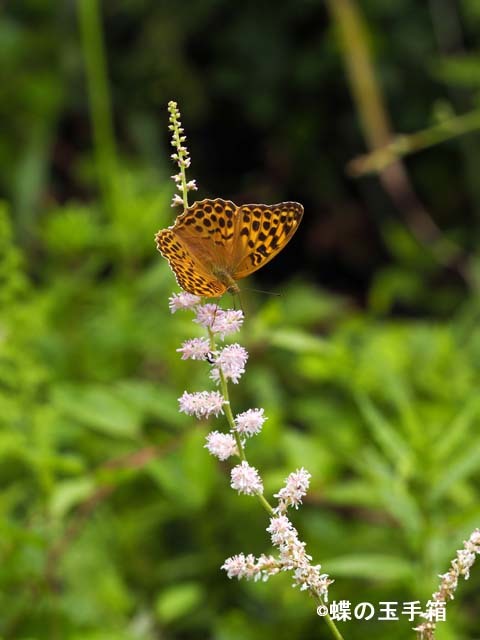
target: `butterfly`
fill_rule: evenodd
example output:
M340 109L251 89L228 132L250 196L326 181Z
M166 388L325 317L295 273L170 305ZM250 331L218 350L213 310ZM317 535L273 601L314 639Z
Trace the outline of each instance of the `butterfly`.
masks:
M238 206L231 201L218 198L213 200L207 199L195 203L178 216L173 225L158 232L155 237L157 248L168 261L180 287L192 294L207 297L219 297L227 291L235 293L239 291L236 281L249 275L265 265L283 249L295 233L303 216L303 206L295 202L285 202L273 205L249 204Z

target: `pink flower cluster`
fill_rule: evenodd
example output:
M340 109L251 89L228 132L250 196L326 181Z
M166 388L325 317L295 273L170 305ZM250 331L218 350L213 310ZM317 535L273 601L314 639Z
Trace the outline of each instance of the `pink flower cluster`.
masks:
M189 359L206 361L211 365L210 378L218 384L223 380L238 383L245 370L249 353L240 345L236 343L217 348L212 338L223 340L240 329L244 319L242 310L225 310L212 303L202 304L200 297L184 292L170 296L169 306L172 313L189 308L195 312L194 322L209 330L211 338L199 337L186 340L178 350L183 360ZM250 409L234 417L235 429L228 433L213 431L207 435L205 446L210 453L223 461L234 455L239 455L236 437L249 437L259 433L266 418L263 414L263 409ZM226 401L220 391L202 391L193 393L185 391L179 399L180 411L201 419L223 414ZM264 491L258 471L249 465L240 464L232 472L231 486L240 493L253 494Z
M308 590L312 593L328 600L328 588L333 581L327 574L321 573L321 565L311 565L312 557L306 553L304 542L300 541L297 531L285 513L289 506L298 508L309 486L311 475L303 467L288 475L284 487L274 496L279 499L278 506L275 510L275 516L271 518L266 532L270 533L272 544L280 550L278 558L261 556L257 559L251 554L245 556L241 554L228 558L222 566L229 577L267 580L269 576L281 571L293 571L293 586L299 586L301 590ZM233 484L234 473L240 475L239 466L232 470L232 486L237 489ZM243 461L245 475L248 471L248 464Z
M293 570L293 586L299 586L301 590L309 589L311 592L328 600L328 587L333 581L325 574L320 573L321 565L311 565L312 557L306 553L305 548L306 544L299 540L297 531L289 520L285 515L282 515L271 518L270 525L267 530L271 535L272 544L278 548L280 552L279 562L282 570Z
M285 514L289 507L298 508L307 492L311 476L303 467L288 475L283 486L275 496L279 500L267 529L273 544L279 551L278 557L262 555L257 558L251 554L239 554L226 559L222 567L230 578L264 580L280 571L293 571L293 585L310 591L315 595L327 598L329 585L333 582L327 575L320 573L320 565L311 565L312 558L305 552L305 543L300 540L296 529ZM249 353L240 345L235 343L218 348L215 340L223 340L240 329L243 322L243 312L236 310L223 310L213 303L202 304L199 298L187 293L181 293L170 297L170 308L173 313L181 309L191 308L195 314L195 322L209 331L209 338L204 337L187 340L178 351L183 359L202 360L208 362L211 368L210 377L225 391L227 381L238 383L245 370ZM227 433L212 431L207 435L205 448L222 462L233 456L240 456L241 462L232 468L230 486L240 494L251 495L263 495L263 483L258 470L245 460L243 450L246 440L260 432L266 419L263 408L252 408L232 416L230 409L226 409L230 422L231 430ZM185 391L179 401L181 411L201 419L223 414L228 398L219 391L203 391L192 393Z
M202 392L189 393L185 391L179 400L180 411L190 415L194 415L199 419L208 417L212 414L216 416L223 412L224 397L217 391L213 392L202 391Z
M173 294L169 299L169 307L172 314L179 310L188 309L192 308L201 303L201 298L195 295L183 291L178 294Z
M440 575L441 581L439 587L432 597L430 602L446 602L454 599L454 593L457 587L459 577L462 576L467 580L469 580L470 570L480 552L480 529L476 528L472 533L467 541L465 541L463 549L458 550L455 558L451 561L451 565L449 571ZM424 613L420 616L428 620L422 623L414 629L418 633L421 640L433 640L435 635L436 623L429 619L428 613Z
M220 308L215 304L208 303L198 307L196 311L196 317L194 321L202 326L211 330L214 334L218 334L222 340L227 336L240 330L244 320L244 316L242 310L224 310Z
M212 431L206 436L207 443L205 446L212 455L216 456L219 460L224 461L233 455L238 455L237 445L234 437L228 433L223 433L216 431Z
M238 344L233 344L225 347L214 357L214 365L211 371L210 377L218 384L221 378L220 371L226 380L231 380L236 385L245 371L245 365L248 358L248 353L243 347Z
M305 543L299 540L298 533L289 520L284 514L270 519L270 524L266 531L271 535L272 544L279 549L279 557L261 555L258 559L250 553L246 556L242 553L226 559L221 568L225 570L229 579L233 577L266 581L270 576L282 571L293 571L293 586L299 586L301 590L308 590L318 596L328 599L328 588L333 581L325 574L320 573L321 565L311 565L312 557L305 552Z
M245 461L240 462L242 463L233 468L231 472L231 487L235 490L237 490L239 494L253 495L263 493L263 483L257 470Z
M182 354L182 359L205 360L210 352L210 341L206 338L194 338L188 340L184 342L181 348L176 350Z
M251 554L245 555L241 553L227 559L221 568L225 570L229 578L237 577L237 579L245 578L244 579L257 581L260 580L266 581L272 575L274 575L280 571L279 562L272 556L267 556L263 554L257 558Z
M306 494L309 486L311 475L307 470L302 467L289 475L286 480L286 484L274 497L278 498L279 503L276 512L281 514L286 512L289 506L293 506L297 509L300 504L302 504L302 499Z
M266 419L263 408L259 409L251 409L239 414L235 418L235 423L236 431L243 436L250 437L259 433Z

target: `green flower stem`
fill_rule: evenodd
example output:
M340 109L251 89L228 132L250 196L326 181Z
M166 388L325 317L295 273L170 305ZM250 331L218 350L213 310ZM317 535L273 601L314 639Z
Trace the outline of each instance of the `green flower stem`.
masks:
M232 410L229 397L228 384L220 367L219 369L220 385L222 394L225 400L225 413L230 429L234 436L238 451L239 458L243 461L247 461L246 454L239 435L236 429ZM208 328L210 343L212 351L216 351L216 345L214 335L210 328ZM267 503L273 514L273 509Z
M327 615L323 616L335 640L345 640L340 632L332 619L329 614L325 614ZM321 605L326 606L321 596L316 596L318 600Z
M172 134L172 145L176 150L178 156L177 163L181 178L181 188L184 210L188 209L188 192L185 162L188 157L188 152L184 146L185 137L183 131L181 131L181 123L179 119L180 115L177 105L174 101L169 101L168 108L171 116Z
M186 169L183 162L179 162L179 166L181 177L182 195L184 210L185 210L189 207L188 200L188 192L186 174ZM180 146L178 127L174 132L174 136L175 136L178 143Z
M181 169L180 167L182 186L182 196L184 207L185 212L189 205L188 202L188 193L186 177L186 172L185 168L182 163Z
M117 166L115 140L113 129L113 120L107 76L107 70L99 6L97 0L77 0L77 10L85 62L87 84L91 117L93 127L94 145L99 184L105 209L112 217L116 217L118 209L117 191L116 186Z
M225 413L228 423L236 441L239 458L243 461L247 461L246 454L239 435L236 429L233 414L231 407L227 380L219 367L220 386L222 394L225 400ZM342 636L328 612L323 618L324 618L335 640L344 640ZM271 517L275 516L275 511L271 505L262 493L256 493L256 496L262 506ZM211 329L207 328L212 352L216 351L216 344L214 335ZM325 604L321 596L311 591L310 592L319 603L319 604L325 606Z
M262 505L270 516L274 518L275 514L273 507L270 504L266 499L262 493L256 493L257 497Z

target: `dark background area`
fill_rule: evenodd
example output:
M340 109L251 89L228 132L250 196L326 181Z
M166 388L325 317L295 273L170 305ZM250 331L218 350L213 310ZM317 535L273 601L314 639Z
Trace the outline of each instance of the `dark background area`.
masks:
M304 202L306 214L298 240L259 277L270 286L288 272L297 271L331 289L349 294L363 302L377 273L395 263L396 256L383 229L405 225L409 210L398 210L375 176L351 177L346 171L347 163L367 149L345 71L340 41L323 2L286 2L272 10L271 3L247 3L235 6L225 2L186 2L179 6L165 2L102 3L106 51L116 139L124 161L136 166L147 164L165 172L168 138L165 125L165 102L175 98L181 106L193 160L192 173L200 185L199 197L228 197L239 203L293 199ZM6 6L3 29L4 113L5 131L3 145L2 190L19 203L20 232L33 234L31 223L39 218L46 207L75 200L89 202L96 186L79 173L93 145L82 57L74 3L22 2ZM381 2L368 2L361 8L369 28L368 41L378 84L395 131L413 133L431 125L446 114L474 108L477 100L475 81L461 64L472 65L475 47L476 10L438 1L393 7ZM429 215L446 237L455 240L463 254L474 253L478 228L478 196L473 167L479 155L476 134L420 152L405 160L410 180ZM452 269L430 265L436 281L427 283L440 293L443 285L457 294L450 302L458 302L466 291ZM429 305L420 300L397 301L400 311L426 313ZM451 13L459 24L442 51L438 41L450 27L442 22ZM430 248L419 243L418 252L430 253Z

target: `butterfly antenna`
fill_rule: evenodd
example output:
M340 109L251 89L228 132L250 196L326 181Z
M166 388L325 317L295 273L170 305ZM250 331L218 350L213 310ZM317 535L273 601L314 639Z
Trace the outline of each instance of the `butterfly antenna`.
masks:
M278 297L282 296L282 293L269 291L265 290L254 289L252 288L247 288L249 289L244 289L252 292L264 294Z

